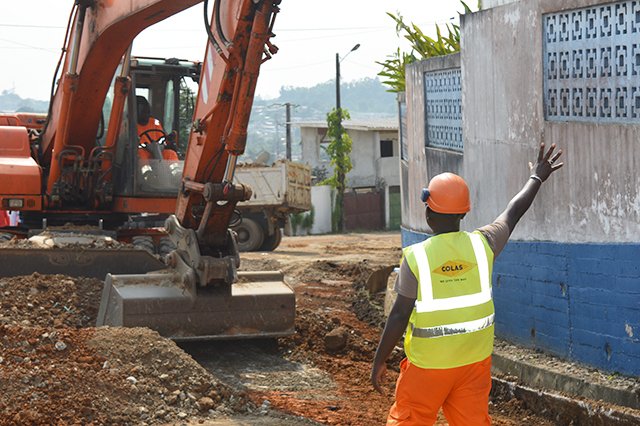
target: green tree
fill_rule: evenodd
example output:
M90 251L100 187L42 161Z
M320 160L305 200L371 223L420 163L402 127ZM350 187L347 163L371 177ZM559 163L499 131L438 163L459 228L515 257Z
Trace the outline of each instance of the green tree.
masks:
M177 151L180 159L184 159L185 157L190 134L195 106L195 94L187 84L183 78L180 83L179 117L178 144Z
M326 146L326 151L330 159L330 163L333 167L333 175L322 183L332 186L336 191L336 202L332 214L332 227L334 231L341 232L344 230L344 195L346 184L346 176L352 168L352 165L350 156L352 148L352 140L341 124L341 119L349 119L351 114L345 109L339 109L333 108L331 112L327 114L328 129L327 134L330 139L330 143Z
M453 24L446 24L446 36L436 24L436 39L426 36L418 26L413 23L409 25L404 22L404 18L397 12L397 16L387 11L387 15L395 21L397 35L402 36L412 44L410 53L403 52L399 48L384 61L376 63L382 66L382 70L377 74L384 79L382 83L389 87L388 92L405 92L405 66L416 61L438 56L442 56L455 53L460 51L460 26ZM465 14L472 12L465 2L461 1ZM478 10L482 7L481 1L478 1Z

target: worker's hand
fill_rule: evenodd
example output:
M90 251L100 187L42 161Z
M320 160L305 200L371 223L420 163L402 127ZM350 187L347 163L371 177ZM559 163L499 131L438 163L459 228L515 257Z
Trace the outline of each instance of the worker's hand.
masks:
M382 382L386 373L386 364L383 362L379 364L374 362L371 374L371 382L375 390L382 395L386 395L382 388L381 385Z
M548 151L544 153L545 144L541 142L537 162L534 166L530 161L529 165L531 172L539 177L543 182L547 180L552 173L562 167L564 163L556 163L562 154L562 150L558 150L554 155L553 153L557 145L552 144Z

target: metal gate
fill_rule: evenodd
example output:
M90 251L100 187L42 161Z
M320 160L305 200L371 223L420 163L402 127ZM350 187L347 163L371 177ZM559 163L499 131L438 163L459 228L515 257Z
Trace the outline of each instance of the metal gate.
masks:
M345 229L350 231L361 230L384 230L384 198L382 193L378 191L358 192L354 191L352 192L345 192L344 197L344 207Z

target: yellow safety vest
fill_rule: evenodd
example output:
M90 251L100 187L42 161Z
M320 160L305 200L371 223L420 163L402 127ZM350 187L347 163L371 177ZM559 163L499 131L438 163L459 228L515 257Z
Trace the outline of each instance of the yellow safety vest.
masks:
M464 232L454 232L437 235L421 243L415 244L404 249L404 256L411 270L418 280L418 294L405 336L405 351L410 362L422 368L442 369L459 367L483 360L491 355L493 349L494 327L494 309L491 284L493 253L484 236L477 231L472 233Z

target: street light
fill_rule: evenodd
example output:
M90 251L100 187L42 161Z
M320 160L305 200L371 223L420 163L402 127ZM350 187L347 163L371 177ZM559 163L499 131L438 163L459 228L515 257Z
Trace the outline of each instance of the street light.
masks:
M343 139L342 114L340 100L340 62L346 58L350 53L356 50L361 46L357 44L341 59L338 53L336 53L336 110L338 122L336 144L341 147ZM338 182L338 190L336 196L336 204L340 209L340 214L337 223L337 231L342 233L344 224L344 183L345 177L343 172L338 172L336 177ZM338 152L342 152L342 148L337 148Z
M356 50L361 46L358 42L341 60L339 53L336 53L336 108L338 117L339 127L341 127L342 117L341 111L340 90L340 65L341 61L345 59L350 53Z

